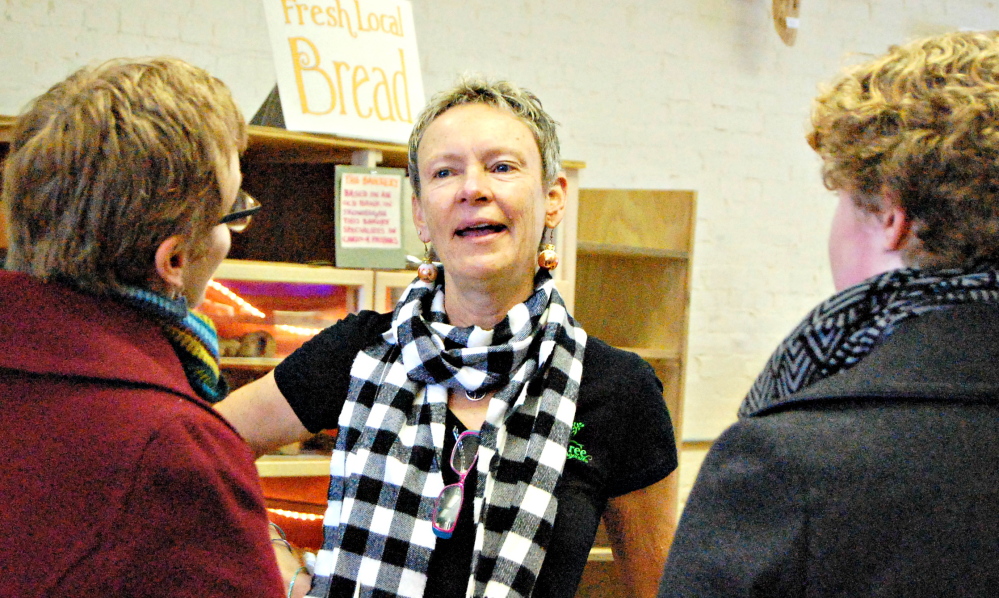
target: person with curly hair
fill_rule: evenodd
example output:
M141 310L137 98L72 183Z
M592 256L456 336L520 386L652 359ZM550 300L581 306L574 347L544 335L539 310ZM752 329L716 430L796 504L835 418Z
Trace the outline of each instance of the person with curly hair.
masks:
M999 316L999 32L958 32L932 37L891 48L887 54L849 69L815 100L808 142L822 159L825 185L840 196L828 243L836 293L810 312L777 349L747 395L736 422L716 441L703 465L684 511L661 582L659 596L993 596L999 586L999 516L994 506L999 500Z

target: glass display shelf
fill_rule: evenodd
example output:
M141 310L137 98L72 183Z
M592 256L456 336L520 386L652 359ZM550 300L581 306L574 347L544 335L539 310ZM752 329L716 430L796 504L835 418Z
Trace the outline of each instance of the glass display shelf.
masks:
M320 331L353 312L370 308L373 294L373 272L365 270L353 270L319 266L236 260L226 260L218 269L206 292L205 300L198 310L212 319L218 331L222 366L227 369L268 370Z

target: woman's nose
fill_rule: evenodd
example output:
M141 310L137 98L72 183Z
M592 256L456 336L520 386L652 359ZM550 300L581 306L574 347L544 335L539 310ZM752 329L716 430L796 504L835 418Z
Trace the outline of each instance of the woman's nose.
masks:
M471 202L480 201L488 201L492 199L492 194L491 183L487 172L481 168L469 168L465 172L458 198L461 201L467 201Z

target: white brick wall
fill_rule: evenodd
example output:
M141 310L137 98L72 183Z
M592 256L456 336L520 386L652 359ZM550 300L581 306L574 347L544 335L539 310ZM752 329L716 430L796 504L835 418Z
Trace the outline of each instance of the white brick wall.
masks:
M803 313L832 290L825 258L825 237L833 203L820 183L815 159L803 139L811 97L842 65L912 37L957 28L999 28L999 2L992 0L803 0L797 45L786 48L773 30L768 0L509 0L413 0L425 89L431 92L449 84L459 72L471 70L508 78L536 91L562 125L563 156L587 162L582 186L693 189L699 192L684 436L693 439L712 438L734 418L735 408L772 349ZM227 82L249 118L275 82L261 2L254 0L175 1L5 0L0 19L0 44L6 58L0 78L0 114L16 114L27 100L84 63L119 55L171 54L203 66Z
M57 2L34 0L5 0L0 18L0 46L4 59L0 81L0 114L16 114L33 97L81 66L119 56L173 55L203 67L230 84L239 103L250 118L274 84L273 64L261 2L250 0L220 0L209 2L190 0L155 1L151 0L61 0Z

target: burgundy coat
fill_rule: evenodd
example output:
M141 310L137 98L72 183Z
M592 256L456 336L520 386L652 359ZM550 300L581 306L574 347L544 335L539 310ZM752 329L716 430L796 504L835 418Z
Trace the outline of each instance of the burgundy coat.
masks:
M115 302L87 296L58 284L46 284L26 275L0 271L0 469L0 531L0 596L70 595L75 596L179 596L276 597L284 594L269 538L265 508L250 448L209 404L195 395L170 344L154 322Z

